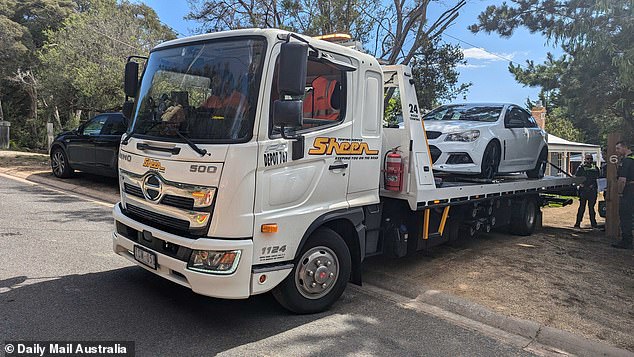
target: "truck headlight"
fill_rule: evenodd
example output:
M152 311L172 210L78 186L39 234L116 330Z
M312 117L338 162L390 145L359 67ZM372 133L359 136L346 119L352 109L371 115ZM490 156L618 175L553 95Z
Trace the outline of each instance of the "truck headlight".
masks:
M241 252L240 250L226 251L218 251L194 250L191 255L187 268L194 271L213 274L232 274L237 268L240 258Z
M480 135L480 131L478 130L471 130L463 132L448 134L446 138L445 137L445 141L462 142L470 142L474 141L478 139Z

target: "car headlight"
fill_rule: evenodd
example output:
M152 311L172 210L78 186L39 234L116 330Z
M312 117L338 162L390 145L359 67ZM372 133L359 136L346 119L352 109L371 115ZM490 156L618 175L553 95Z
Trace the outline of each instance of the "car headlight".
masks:
M226 251L218 251L194 250L187 265L187 269L204 273L219 274L232 274L237 268L240 258L241 252L240 250Z
M478 130L471 130L463 132L448 134L446 138L445 137L445 141L464 142L470 142L474 141L478 139L480 135L480 131Z

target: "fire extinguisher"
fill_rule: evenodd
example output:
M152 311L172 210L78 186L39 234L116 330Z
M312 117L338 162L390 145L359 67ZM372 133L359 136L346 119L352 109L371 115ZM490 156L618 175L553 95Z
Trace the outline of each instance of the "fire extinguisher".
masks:
M402 157L399 153L398 146L388 152L385 159L384 182L385 190L396 191L401 191L403 187L403 177L404 167Z

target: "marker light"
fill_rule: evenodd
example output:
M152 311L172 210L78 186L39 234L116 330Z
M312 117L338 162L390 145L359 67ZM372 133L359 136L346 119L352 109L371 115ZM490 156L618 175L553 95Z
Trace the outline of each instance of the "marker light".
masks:
M264 233L277 233L278 231L278 225L276 224L262 224L261 227L261 232Z
M217 274L232 274L237 268L241 254L241 250L227 251L217 251L195 250L192 253L189 261L187 267L190 270L206 273Z

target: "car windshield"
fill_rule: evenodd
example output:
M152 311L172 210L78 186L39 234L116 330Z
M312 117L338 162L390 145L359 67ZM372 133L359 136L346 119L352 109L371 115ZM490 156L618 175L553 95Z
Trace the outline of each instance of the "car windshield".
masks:
M470 121L493 122L497 121L502 111L503 107L502 105L445 105L447 106L442 106L435 109L423 117L424 120L459 120Z
M180 141L185 136L195 142L204 143L220 143L241 142L249 140L252 134L265 50L265 40L251 38L238 40L234 39L218 40L184 46L167 48L152 52L148 60L136 105L136 113L131 129L134 135Z

